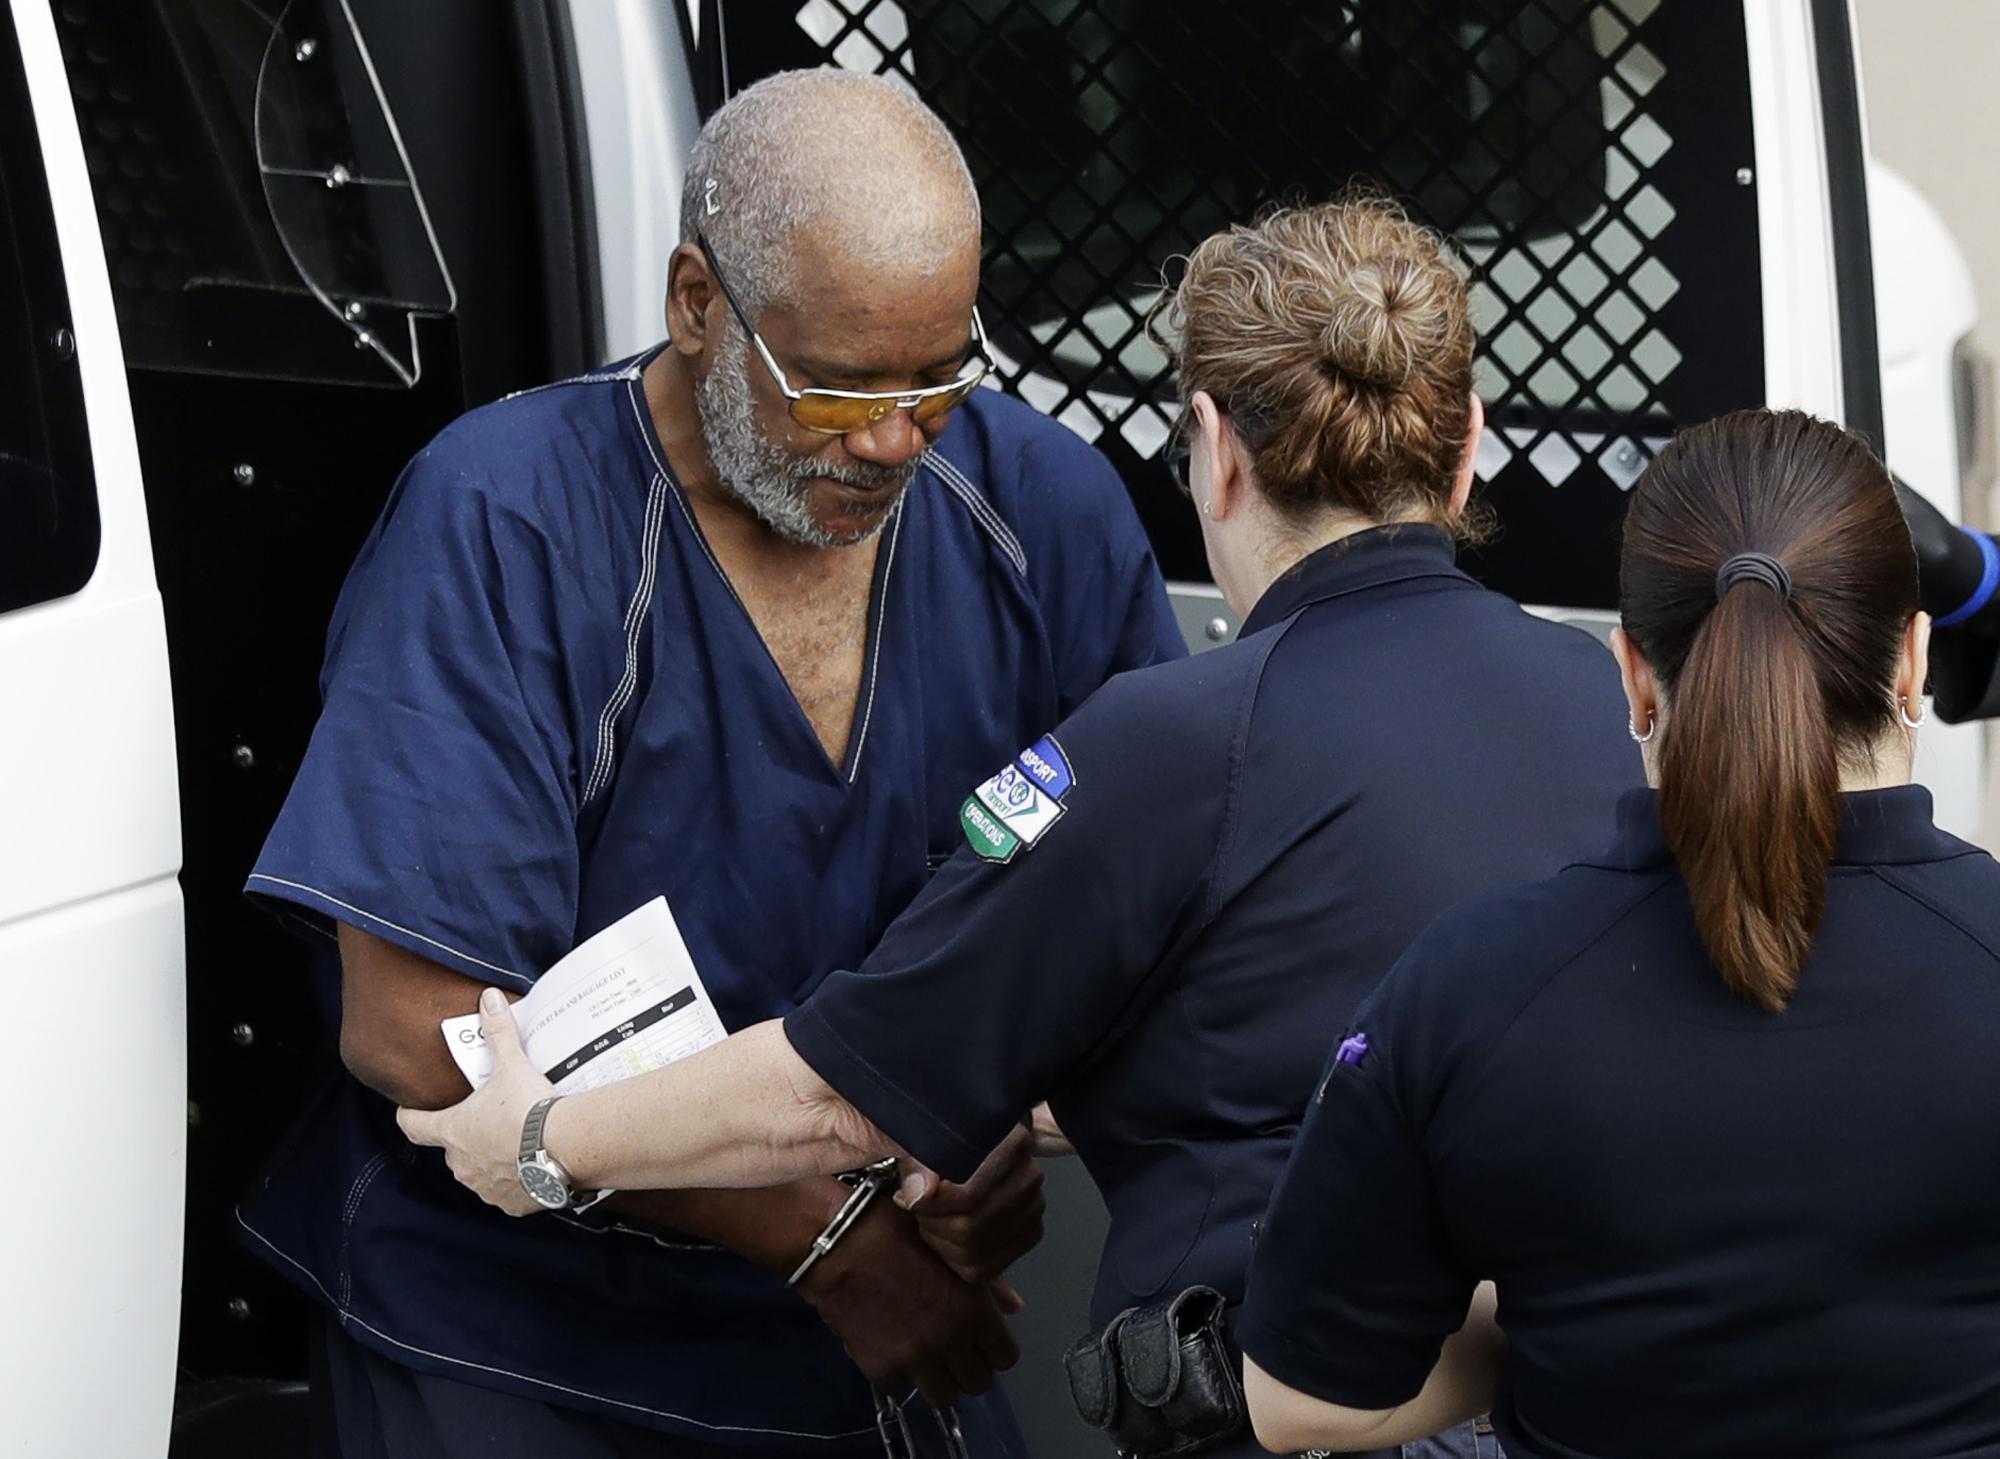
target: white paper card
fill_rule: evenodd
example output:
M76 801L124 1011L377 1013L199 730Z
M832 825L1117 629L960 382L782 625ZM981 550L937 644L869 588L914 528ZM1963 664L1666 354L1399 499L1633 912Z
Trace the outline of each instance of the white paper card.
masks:
M572 1094L658 1069L722 1040L727 1035L663 896L652 900L594 935L549 969L512 1008L530 1061L549 1078L558 1092ZM444 1020L440 1026L458 1067L476 1090L490 1078L493 1056L479 1029L480 1016L476 1013Z

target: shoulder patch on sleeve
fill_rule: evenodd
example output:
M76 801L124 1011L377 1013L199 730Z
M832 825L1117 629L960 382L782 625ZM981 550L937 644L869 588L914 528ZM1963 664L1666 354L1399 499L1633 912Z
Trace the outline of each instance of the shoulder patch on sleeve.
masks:
M993 777L977 787L960 808L960 824L969 844L984 860L1008 862L1024 847L1031 848L1065 813L1064 799L1076 782L1068 757L1053 736L1042 736Z

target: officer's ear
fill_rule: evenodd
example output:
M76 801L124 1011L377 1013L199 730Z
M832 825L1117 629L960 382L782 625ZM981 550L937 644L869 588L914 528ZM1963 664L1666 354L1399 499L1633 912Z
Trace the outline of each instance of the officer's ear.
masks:
M1922 716L1914 713L1914 707L1920 705L1927 686L1929 669L1929 649L1932 621L1929 614L1920 611L1913 615L1906 627L1896 669L1896 685L1899 698L1912 708L1914 718Z
M1482 399L1474 392L1470 397L1470 406L1466 436L1447 508L1447 519L1455 519L1463 513L1469 500L1475 477L1477 455L1485 427L1485 414Z
M701 355L710 343L710 314L713 309L726 306L711 270L699 247L690 243L682 243L675 248L669 258L665 315L668 335L672 348L685 357L693 358Z
M1660 717L1660 705L1658 684L1651 666L1642 652L1619 625L1611 630L1610 647L1619 667L1630 716L1630 723L1635 736L1645 736Z
M1198 510L1213 522L1225 519L1240 503L1247 481L1247 463L1228 418L1208 391L1196 390L1188 402L1196 421L1189 472Z

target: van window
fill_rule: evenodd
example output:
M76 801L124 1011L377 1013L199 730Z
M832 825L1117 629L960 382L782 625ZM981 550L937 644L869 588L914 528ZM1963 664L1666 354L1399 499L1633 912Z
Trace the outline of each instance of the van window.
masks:
M100 536L98 505L66 286L36 131L11 12L0 8L0 613L74 593L88 581L97 561Z
M177 0L169 5L60 5L55 16L84 144L126 357L132 368L338 384L414 387L423 369L416 318L454 310L454 290L370 52L348 7L327 3L258 6L235 0Z
M1142 329L1164 267L1208 233L1276 201L1325 198L1356 177L1371 178L1454 239L1471 267L1482 348L1475 380L1492 423L1480 473L1503 530L1467 564L1490 584L1527 601L1573 607L1612 607L1625 491L1675 426L1762 400L1761 308L1747 52L1741 6L1636 0L1021 0L810 0L769 24L754 0L720 0L721 25L703 28L705 54L733 90L781 66L830 64L899 76L942 113L962 142L985 203L987 315L1008 387L1098 444L1122 471L1171 576L1204 578L1196 530L1159 461L1176 392L1165 359Z

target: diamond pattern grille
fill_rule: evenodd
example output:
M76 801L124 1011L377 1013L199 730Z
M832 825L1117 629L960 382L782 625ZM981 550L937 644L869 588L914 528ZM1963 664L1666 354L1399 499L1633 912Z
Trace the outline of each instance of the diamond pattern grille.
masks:
M1751 151L1741 32L1716 23L1720 7L1665 7L1656 0L1252 0L1221 7L1206 0L806 0L791 11L791 33L730 59L735 85L782 64L830 63L899 77L945 115L964 146L988 213L985 286L1006 386L1108 450L1151 520L1163 523L1157 457L1176 403L1167 362L1143 331L1166 265L1210 232L1274 199L1324 197L1355 176L1375 177L1456 240L1470 264L1482 345L1475 378L1495 426L1478 463L1507 532L1480 562L1508 590L1547 601L1608 603L1616 582L1611 542L1627 488L1673 426L1760 396L1753 191L1735 178ZM1567 539L1593 554L1583 582L1546 571ZM1517 524L1544 534L1545 551L1506 541ZM751 5L725 6L741 36Z

